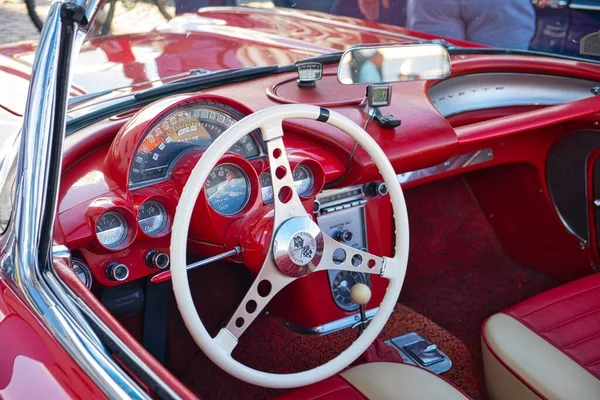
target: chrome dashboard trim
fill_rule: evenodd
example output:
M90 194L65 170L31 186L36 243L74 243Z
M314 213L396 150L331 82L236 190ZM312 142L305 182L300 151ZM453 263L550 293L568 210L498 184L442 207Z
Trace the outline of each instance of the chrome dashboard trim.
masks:
M434 85L428 90L428 95L431 102L441 115L447 117L465 112L509 106L534 105L547 106L567 103L595 96L591 91L593 87L598 86L598 82L594 81L567 77L521 73L481 73L452 77Z
M450 171L457 170L492 161L494 157L493 151L490 147L473 152L455 156L452 157L443 163L430 167L418 170L402 173L397 175L399 183L402 184L439 175Z

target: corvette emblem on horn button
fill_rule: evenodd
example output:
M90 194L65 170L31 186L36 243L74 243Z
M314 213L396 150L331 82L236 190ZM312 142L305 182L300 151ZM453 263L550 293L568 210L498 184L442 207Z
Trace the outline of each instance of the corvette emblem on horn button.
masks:
M323 235L317 224L309 218L303 217L294 217L283 223L277 231L273 243L273 255L276 265L283 274L294 277L299 277L309 275L319 264L323 254L324 240Z
M292 239L288 252L290 258L295 264L300 265L304 265L309 263L312 259L316 251L316 242L313 236L306 232L298 232Z

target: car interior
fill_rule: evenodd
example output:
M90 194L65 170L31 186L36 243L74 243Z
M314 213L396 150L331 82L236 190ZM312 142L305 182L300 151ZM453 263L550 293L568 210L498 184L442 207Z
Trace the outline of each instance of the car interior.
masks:
M438 44L356 48L335 59L298 62L296 68L180 94L148 90L142 102L94 117L85 103L74 108L65 140L54 242L71 250L72 264L56 263L57 271L73 292L128 346L183 397L264 399L269 398L427 398L462 399L598 398L600 391L600 281L598 277L600 232L599 89L597 65L563 58L512 54L450 54ZM387 62L411 57L413 69L379 81L367 79L352 63L379 56ZM435 59L435 68L421 60Z

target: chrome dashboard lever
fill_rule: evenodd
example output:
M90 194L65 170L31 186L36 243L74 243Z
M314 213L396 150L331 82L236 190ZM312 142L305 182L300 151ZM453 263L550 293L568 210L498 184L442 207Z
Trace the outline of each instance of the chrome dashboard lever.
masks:
M203 266L222 259L241 254L242 250L240 246L236 246L231 250L199 261L191 264L186 267L187 271ZM151 280L152 283L160 283L171 279L171 273L169 269L168 271L164 271L157 274L152 277Z

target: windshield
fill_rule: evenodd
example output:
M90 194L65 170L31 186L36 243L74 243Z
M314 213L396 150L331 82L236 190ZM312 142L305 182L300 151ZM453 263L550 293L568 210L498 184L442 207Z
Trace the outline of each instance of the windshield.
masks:
M458 47L493 47L526 50L594 59L600 57L600 11L586 0L397 0L277 0L261 1L239 0L108 0L96 21L74 69L75 95L95 93L120 88L143 90L186 75L192 69L194 74L245 67L291 64L304 58L344 50L357 44L407 43L441 38ZM27 0L43 22L50 0ZM0 0L0 7L17 6L17 0ZM34 59L31 51L20 56L26 61Z

